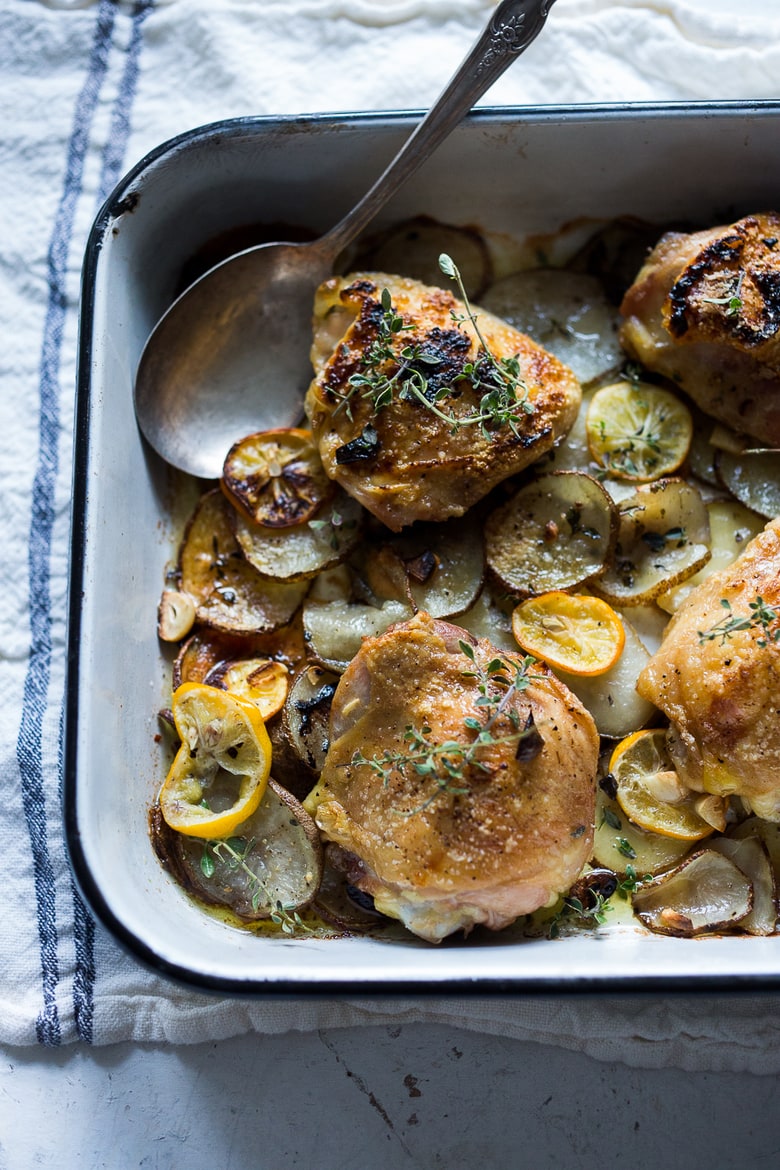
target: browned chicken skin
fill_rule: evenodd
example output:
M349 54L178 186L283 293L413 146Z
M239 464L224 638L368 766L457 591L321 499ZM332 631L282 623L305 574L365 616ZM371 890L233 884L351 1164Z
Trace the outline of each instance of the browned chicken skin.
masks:
M379 909L403 922L414 934L433 942L479 923L498 930L568 890L591 853L599 740L593 719L566 687L541 664L532 664L526 689L513 689L507 701L507 681L524 662L521 656L502 652L504 681L488 684L487 695L506 704L489 729L493 742L481 747L456 776L419 772L412 763L397 761L414 750L409 728L423 734L429 745L456 741L467 752L478 732L466 722L474 719L484 726L493 708L478 704L481 683L498 653L486 639L478 642L462 629L422 614L376 638L367 639L339 683L332 707L330 747L319 783L305 803L326 839L339 846L352 883L372 895ZM473 661L463 652L461 641L473 646Z
M739 794L760 817L780 822L780 644L771 638L776 622L766 630L749 607L760 598L771 608L780 608L780 518L752 540L735 563L699 584L671 621L658 651L641 673L637 687L640 694L663 710L673 724L670 745L678 771L690 788L719 795ZM724 626L744 618L750 619L749 628L719 635ZM721 602L729 601L730 612Z
M620 337L623 347L644 366L673 380L707 413L737 431L750 435L769 445L780 445L780 214L770 213L748 216L734 224L692 234L667 233L655 247L625 296L620 310L625 318Z
M527 393L528 411L518 404L511 422L463 425L454 429L449 415L459 420L476 415L493 374L480 353L473 323L453 320L467 311L451 293L407 278L373 273L331 278L321 286L315 301L315 334L312 356L316 376L307 395L306 408L326 472L393 531L419 520L441 520L462 514L499 482L537 460L568 432L575 419L581 398L580 385L569 369L523 334L483 310L477 310L479 329L494 360L517 359ZM378 408L350 378L392 374L398 369L398 354L410 346L426 355L414 364L427 383L426 395L440 413L394 388L391 402ZM393 310L405 323L389 340L396 359L373 362L383 323L382 291L390 292ZM466 366L480 361L484 382L476 388L463 373Z

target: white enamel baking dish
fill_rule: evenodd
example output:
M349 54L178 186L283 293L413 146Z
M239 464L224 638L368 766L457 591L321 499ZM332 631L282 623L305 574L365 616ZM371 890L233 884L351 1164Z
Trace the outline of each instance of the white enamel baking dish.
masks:
M283 221L319 231L333 224L378 174L413 126L417 115L396 113L295 119L248 118L200 128L163 145L126 175L99 215L89 239L84 270L75 456L64 800L70 850L77 881L97 916L132 953L158 971L203 988L236 993L424 993L628 990L780 986L780 937L683 940L654 936L627 922L556 940L520 941L510 932L440 945L366 937L294 940L259 937L227 926L192 904L162 870L149 843L147 815L165 769L162 750L155 742L157 708L168 703L169 661L156 642L155 615L165 566L173 556L182 517L180 483L142 441L133 416L132 382L146 337L173 297L185 262L214 237L249 224ZM712 223L780 205L780 102L689 106L487 110L469 118L384 213L385 223L420 213L520 240L533 233L553 231L575 218L633 214L661 223L681 219Z

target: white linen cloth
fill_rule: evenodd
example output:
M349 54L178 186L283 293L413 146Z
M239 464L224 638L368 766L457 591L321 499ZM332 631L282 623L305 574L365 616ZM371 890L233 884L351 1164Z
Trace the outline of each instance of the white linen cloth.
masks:
M427 1020L556 1045L640 1066L780 1071L780 998L776 996L489 999L240 1001L203 996L155 977L122 952L92 919L72 884L65 851L59 796L72 425L80 268L87 231L102 201L124 171L163 140L201 124L231 116L424 107L434 99L485 23L493 0L87 0L0 0L0 300L3 310L0 411L2 590L0 594L1 769L4 897L0 925L0 1042L11 1044L111 1043L126 1039L188 1043L241 1033ZM483 100L491 104L780 97L780 7L775 0L658 0L558 0L541 38Z

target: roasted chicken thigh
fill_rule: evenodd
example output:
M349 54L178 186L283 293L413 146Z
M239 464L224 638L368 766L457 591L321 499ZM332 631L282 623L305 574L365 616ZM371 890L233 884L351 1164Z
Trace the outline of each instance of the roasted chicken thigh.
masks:
M319 288L315 301L315 330L312 357L315 374L305 404L326 473L390 528L396 531L418 520L442 520L462 514L501 481L537 460L568 432L576 417L581 397L580 384L569 369L533 341L489 313L475 308L477 328L463 304L448 291L398 276L373 273L330 278Z
M735 430L753 436L766 445L780 446L780 214L770 213L749 216L733 224L691 234L666 233L649 256L620 306L624 321L619 337L624 348L647 368L674 380L705 412Z
M671 721L670 749L677 769L685 783L694 790L725 796L736 794L744 799L758 816L780 822L780 642L775 640L778 627L773 615L780 604L780 518L752 540L734 564L712 575L696 588L671 621L659 649L639 676L637 691L661 709Z
M305 803L353 884L373 896L378 909L402 921L414 934L432 942L480 923L497 930L548 903L572 885L591 852L599 740L591 714L546 667L477 640L460 628L422 614L365 642L339 682L332 706L330 745L319 782Z

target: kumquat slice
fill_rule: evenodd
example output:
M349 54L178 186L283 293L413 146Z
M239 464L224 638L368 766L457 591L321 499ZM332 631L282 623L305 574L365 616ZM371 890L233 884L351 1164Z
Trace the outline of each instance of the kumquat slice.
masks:
M311 519L336 489L325 473L311 431L299 428L278 428L249 435L232 446L225 460L221 485L228 498L249 520L266 527L283 528L301 524Z
M615 798L625 814L635 825L660 835L693 842L704 838L714 832L713 799L723 805L721 800L688 789L681 781L668 754L665 729L656 728L635 732L616 745L609 762L609 771L615 785ZM706 807L709 819L705 820L696 809Z
M552 591L519 603L513 612L512 627L515 638L522 649L545 662L551 667L574 675L587 676L599 675L610 669L620 657L625 641L624 627L617 613L604 600L588 595L574 595L561 591Z
M181 745L160 791L159 803L162 816L171 828L185 835L211 839L227 837L256 810L264 794L271 764L271 743L257 706L226 691L200 683L183 683L173 694L172 710Z
M587 412L586 426L589 449L594 460L616 478L640 482L646 482L668 475L678 469L687 456L693 433L692 416L686 405L672 392L650 383L622 381L601 388L594 394Z

